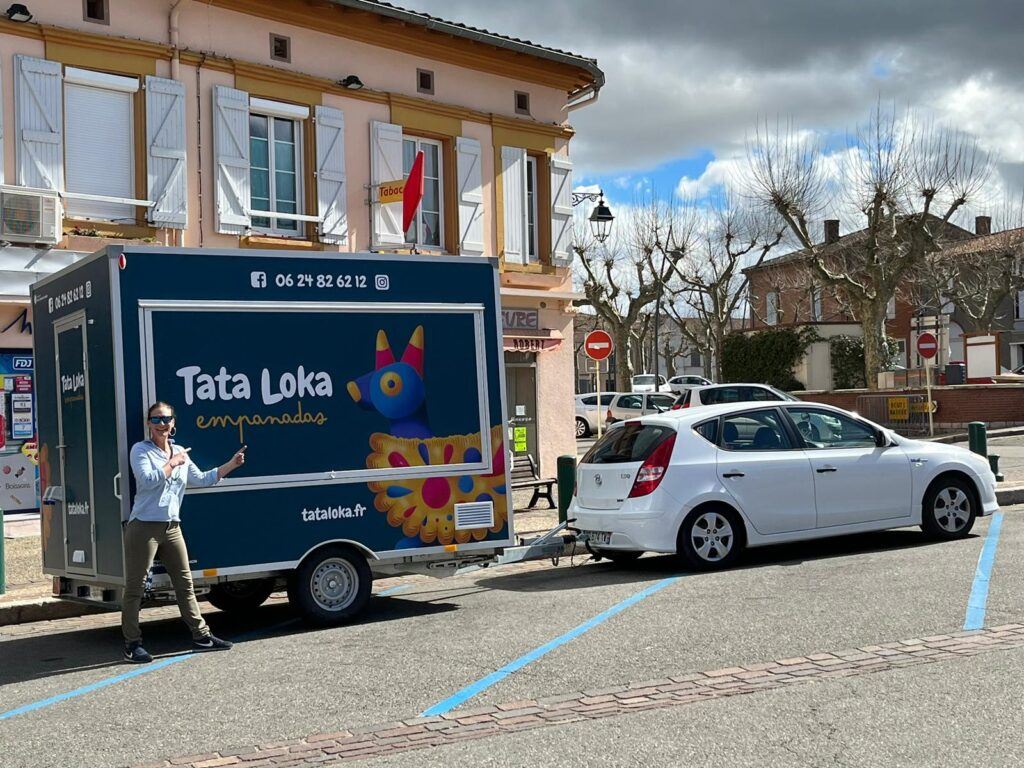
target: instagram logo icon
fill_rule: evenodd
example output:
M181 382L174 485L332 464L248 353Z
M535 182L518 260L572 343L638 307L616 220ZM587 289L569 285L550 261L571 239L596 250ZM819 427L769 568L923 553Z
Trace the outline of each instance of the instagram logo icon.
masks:
M390 286L389 275L376 275L374 282L375 288L380 291L385 291L389 290Z

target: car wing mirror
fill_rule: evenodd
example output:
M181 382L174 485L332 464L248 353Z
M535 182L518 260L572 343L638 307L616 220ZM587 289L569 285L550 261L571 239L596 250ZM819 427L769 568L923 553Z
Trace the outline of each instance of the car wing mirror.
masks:
M890 443L888 437L883 430L879 429L875 431L875 443L877 447L887 447Z

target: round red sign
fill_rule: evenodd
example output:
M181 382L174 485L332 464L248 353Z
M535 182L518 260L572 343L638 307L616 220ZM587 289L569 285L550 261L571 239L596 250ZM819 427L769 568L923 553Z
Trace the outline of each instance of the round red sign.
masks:
M917 339L917 350L919 355L923 358L930 359L936 356L938 349L938 343L934 334L928 332L924 332L919 335Z
M585 354L592 359L598 361L606 359L611 355L613 348L612 340L610 336L606 331L600 330L594 330L585 336L584 348Z

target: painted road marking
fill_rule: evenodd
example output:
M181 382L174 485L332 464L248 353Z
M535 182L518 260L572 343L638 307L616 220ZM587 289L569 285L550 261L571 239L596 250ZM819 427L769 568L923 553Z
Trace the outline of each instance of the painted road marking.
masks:
M444 714L456 708L488 688L559 647L582 635L591 629L635 604L678 581L682 577L671 577L660 581L638 592L566 633L531 651L492 673L469 685L424 711L420 716L435 716Z
M410 589L412 585L406 584L401 584L384 590L376 594L379 596L387 596L391 595Z
M963 630L981 629L984 624L991 570L993 566L1003 518L1003 513L999 512L993 516L978 562L971 592L969 598Z

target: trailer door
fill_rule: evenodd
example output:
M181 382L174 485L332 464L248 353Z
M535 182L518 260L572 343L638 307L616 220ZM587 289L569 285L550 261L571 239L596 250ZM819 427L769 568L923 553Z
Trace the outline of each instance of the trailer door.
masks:
M87 320L84 312L79 312L54 325L57 371L59 455L62 483L61 503L65 533L65 564L68 572L96 575L95 548L94 496L92 482L91 416L89 406L89 371L87 353Z

